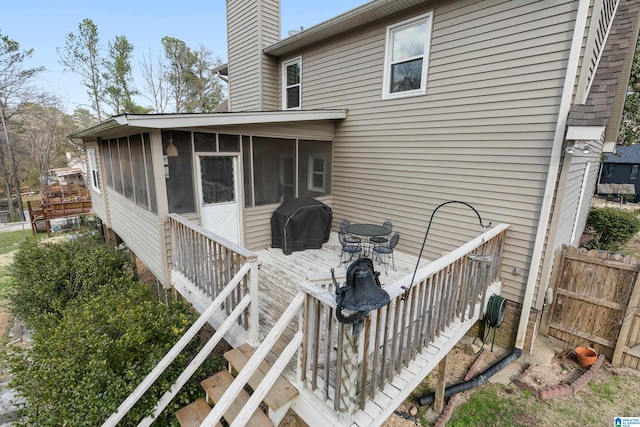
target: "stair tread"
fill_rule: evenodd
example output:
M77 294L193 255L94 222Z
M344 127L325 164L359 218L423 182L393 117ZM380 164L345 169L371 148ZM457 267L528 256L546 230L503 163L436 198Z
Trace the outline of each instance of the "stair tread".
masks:
M277 410L289 402L298 395L298 390L287 380L280 375L263 400L266 405L273 410ZM256 350L248 344L243 344L238 347L224 353L224 357L236 371L240 372ZM270 368L269 363L263 360L260 364L257 370L251 377L248 382L249 386L255 390L263 380Z
M201 385L207 394L207 396L214 404L219 401L225 392L232 383L235 378L227 371L221 371L216 374L202 381ZM250 398L249 394L242 390L238 396L227 410L224 415L225 420L230 424L234 421ZM273 427L273 424L265 414L258 408L254 413L247 425L253 427Z
M181 427L199 427L211 410L211 408L207 403L205 399L201 398L182 408L174 413L179 422ZM217 423L216 426L221 427L221 423Z

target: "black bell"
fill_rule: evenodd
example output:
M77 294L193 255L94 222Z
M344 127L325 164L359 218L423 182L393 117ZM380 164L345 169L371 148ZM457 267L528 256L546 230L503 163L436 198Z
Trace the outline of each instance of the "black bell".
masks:
M336 288L336 317L341 323L354 324L352 334L357 335L362 329L364 320L368 312L386 306L390 301L389 294L381 288L379 277L380 273L373 270L373 262L368 258L360 258L354 262L348 267L346 275L346 283L344 287L339 287L332 268L332 275L333 281ZM357 312L348 316L342 316L342 310L344 309Z

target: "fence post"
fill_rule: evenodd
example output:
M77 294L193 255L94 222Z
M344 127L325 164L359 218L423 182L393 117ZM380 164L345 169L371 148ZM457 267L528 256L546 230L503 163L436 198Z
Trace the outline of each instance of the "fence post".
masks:
M564 249L558 249L556 252L551 276L549 286L553 291L556 296L557 283L560 274L560 270L563 266L564 254ZM549 332L549 325L552 313L554 308L557 296L549 307L544 311L541 320L540 329L539 333L543 335L543 336L547 336Z
M616 343L612 360L612 366L618 366L622 360L631 327L634 321L636 310L637 312L640 302L640 272L636 272L636 278L634 282L634 287L625 312L619 334Z

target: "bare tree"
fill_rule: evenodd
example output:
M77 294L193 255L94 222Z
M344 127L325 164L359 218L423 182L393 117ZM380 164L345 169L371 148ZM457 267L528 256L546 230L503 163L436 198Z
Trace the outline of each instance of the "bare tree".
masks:
M88 89L88 93L92 100L92 105L100 122L102 120L101 96L103 83L100 68L102 61L100 58L100 46L98 29L91 19L84 19L78 26L78 34L72 32L67 34L64 51L58 47L57 51L60 57L60 62L66 71L71 71L81 76L83 85Z
M0 124L2 128L2 134L7 152L0 155L0 166L5 182L5 188L9 205L9 209L12 219L24 220L23 206L15 156L12 142L9 131L9 119L19 111L19 107L33 98L35 90L27 85L45 67L24 68L24 61L32 55L33 49L21 51L18 42L0 34ZM13 185L16 192L18 213L14 212L13 207L9 174L6 163L7 159L10 164Z
M147 54L143 54L141 64L143 81L144 81L141 93L144 97L153 103L154 111L158 113L164 113L167 108L169 96L167 83L164 74L165 65L161 55L155 56L150 50Z
M32 161L31 168L37 171L41 186L46 185L51 162L54 155L58 158L63 158L66 151L72 147L66 136L76 128L72 118L61 110L61 103L59 99L50 95L42 95L38 102L24 106L17 121L21 129L20 139L29 152L29 156Z

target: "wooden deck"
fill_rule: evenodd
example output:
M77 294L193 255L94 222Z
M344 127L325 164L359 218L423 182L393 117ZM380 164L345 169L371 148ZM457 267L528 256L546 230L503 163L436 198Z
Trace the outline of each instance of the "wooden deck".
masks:
M177 215L171 215L170 222L172 233L172 281L176 290L203 315L199 320L211 324L233 347L246 343L258 344L254 364L240 373L225 403L231 402L261 360L265 359L274 366L272 379L281 374L298 389L299 395L292 408L308 425L379 426L437 365L479 318L491 293L500 293L499 272L502 252L508 224L500 224L435 260L421 260L415 282L410 284L418 257L399 252L395 252L395 268L387 270L375 259L374 264L384 288L390 295L391 302L368 317L363 331L358 339L351 337L351 326L335 322L335 292L331 283L331 269L335 271L338 282L343 285L346 265L339 265L341 247L335 233L319 250L307 250L285 255L281 249L268 248L254 252L230 243ZM259 405L259 399L253 399L250 413ZM223 413L213 412L209 418L216 419ZM219 404L221 412L227 407Z
M331 280L331 268L335 269L336 277L339 283L343 286L345 272L347 264L338 265L340 259L341 247L336 233L331 233L329 241L320 249L309 249L304 251L294 252L290 255L285 255L281 249L269 248L257 251L259 267L260 316L260 339L263 339L288 306L295 295L300 289L299 285L305 280L327 282L319 279L323 277ZM418 257L401 252L395 251L395 272L390 265L386 274L384 266L374 259L374 268L380 272L380 281L383 287L413 274ZM420 262L420 267L427 265L429 261L423 258Z

